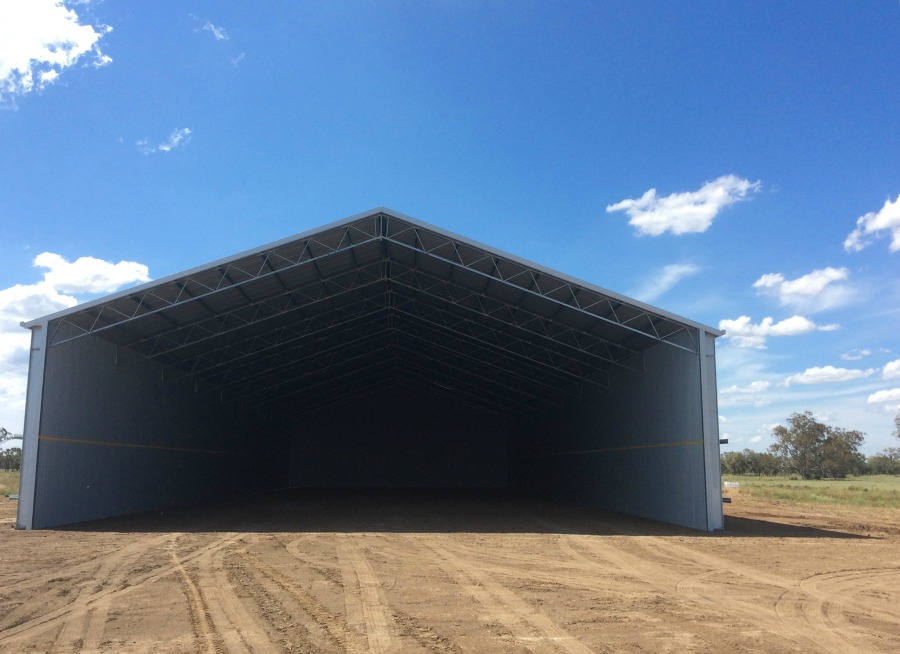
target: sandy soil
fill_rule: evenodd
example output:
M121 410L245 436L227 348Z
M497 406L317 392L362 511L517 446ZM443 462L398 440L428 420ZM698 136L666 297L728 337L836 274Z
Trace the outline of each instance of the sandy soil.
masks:
M64 530L26 532L13 530L15 502L0 497L0 652L111 652L565 652L575 654L594 652L900 652L900 511L812 507L757 501L738 495L727 508L726 532L712 535L591 510L526 502L491 494L286 494L243 499L239 502L83 524Z

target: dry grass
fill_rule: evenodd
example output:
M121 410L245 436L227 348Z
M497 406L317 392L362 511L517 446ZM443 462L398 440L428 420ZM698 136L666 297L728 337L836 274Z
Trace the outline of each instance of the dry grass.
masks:
M783 477L766 477L723 475L723 481L736 481L741 483L740 489L725 489L725 495L742 494L759 498L784 500L805 503L834 504L867 507L900 508L900 477L888 475L877 475L835 480L796 480Z
M0 497L4 497L8 495L18 493L20 475L19 471L8 471L0 470Z

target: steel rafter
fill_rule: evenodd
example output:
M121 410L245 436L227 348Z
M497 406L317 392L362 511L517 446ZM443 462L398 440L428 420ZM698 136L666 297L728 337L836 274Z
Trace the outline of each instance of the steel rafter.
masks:
M249 299L243 287L251 282L273 276L281 284L280 273L308 264L319 270L319 262L348 250L352 261L357 262L354 248L379 240L437 259L481 277L484 281L482 293L495 281L517 291L520 299L530 295L578 312L595 320L618 326L635 334L652 338L696 353L696 341L692 330L671 320L546 274L471 245L385 215L380 215L262 253L170 282L166 288L155 287L129 297L128 303L113 301L71 316L80 318L80 324L67 317L57 321L51 336L51 344L58 344L91 333L99 333L189 302L204 306L203 299L227 290L235 290ZM65 325L78 333L58 338L59 329ZM690 339L691 348L676 342L681 336ZM360 229L363 223L369 230Z
M302 386L293 385L286 391L279 394L271 393L266 395L262 400L254 402L246 408L265 410L266 405L270 407L299 394L313 394L321 387L329 384L338 385L348 379L353 380L364 379L372 370L377 374L381 374L392 365L394 358L393 348L389 345L377 352L383 356L364 362L345 371L333 372L322 379L310 381ZM223 396L223 401L234 399L230 396Z
M605 385L608 381L608 374L605 368L540 346L532 340L521 338L507 331L499 330L441 308L422 304L394 293L392 308L394 314L407 316L431 325L445 333L450 333L473 340L485 346L491 347L516 357L521 357L539 366L544 367L560 374L598 385ZM603 382L594 378L602 375Z
M501 348L490 347L469 336L455 333L446 329L435 329L433 324L399 310L395 310L394 314L402 316L407 319L395 321L394 326L397 331L431 345L487 365L496 369L513 373L551 390L564 391L580 397L580 384L585 381L597 385L604 385L595 380L577 376L560 369L545 365L540 362Z
M295 365L307 356L321 352L325 348L340 347L330 335L332 326L348 325L352 331L338 334L339 342L350 342L361 335L366 335L403 323L383 323L379 317L390 315L407 318L430 328L431 333L421 327L415 330L415 336L444 346L469 353L495 364L502 360L512 363L501 367L518 370L527 377L540 378L533 370L553 375L556 384L589 383L603 386L608 384L605 371L581 363L573 359L550 353L532 344L499 332L491 333L490 328L466 327L464 320L418 307L411 302L387 302L388 296L368 300L369 310L362 312L359 305L335 312L334 318L345 318L320 325L317 319L310 321L329 333L322 335L310 331L309 324L283 330L277 343L268 338L254 345L235 344L213 356L201 355L184 375L202 376L205 388L215 387L253 375L254 370L275 370ZM599 374L604 376L603 380L595 379ZM216 375L215 369L224 369ZM304 336L317 336L311 340ZM360 316L368 318L361 322Z
M238 367L226 369L215 375L203 377L203 390L217 391L236 384L254 385L256 379L264 378L268 375L277 375L282 371L296 368L302 365L309 365L311 360L338 352L352 352L352 347L384 337L389 333L389 314L383 309L377 313L369 316L369 320L362 324L350 325L343 323L344 329L332 330L326 337L300 342L286 351L280 351L261 358L254 358Z
M404 345L391 336L391 332L376 332L367 337L355 339L349 338L342 344L322 349L301 360L288 362L264 371L257 375L235 376L231 383L241 385L232 394L241 399L270 393L281 386L298 384L305 389L304 380L325 374L371 355L383 351L385 340L399 351L409 353L414 349ZM555 384L545 376L536 375L533 369L520 365L516 368L509 368L510 360L504 360L481 348L472 351L472 345L456 338L449 346L447 342L435 342L433 332L418 333L397 327L392 333L413 339L417 343L416 347L429 354L435 360L453 361L455 366L485 378L488 373L495 376L491 383L501 384L519 393L527 394L533 399L539 399L545 394L579 394L570 381L567 385ZM226 383L209 389L218 392L230 384ZM478 371L471 372L474 366Z
M361 269L333 276L270 298L232 310L191 322L176 330L172 330L146 338L130 347L145 350L147 358L158 358L225 334L242 330L250 326L281 317L289 313L306 310L315 305L332 300L347 293L382 283L384 279L378 265L367 270Z
M479 371L473 371L459 364L459 359L445 358L441 352L430 352L398 345L398 350L403 354L398 358L404 364L417 366L426 373L443 372L446 379L460 382L464 377L469 379L461 385L465 388L476 388L481 392L490 392L522 406L527 406L537 404L547 406L558 406L562 403L538 392L521 388L488 376Z
M426 389L436 389L446 396L459 397L468 401L494 407L507 415L510 410L517 416L538 414L543 413L551 406L558 406L555 404L541 404L525 399L520 399L512 397L508 394L499 393L495 390L477 386L466 386L460 383L460 379L450 370L433 369L430 365L418 362L405 361L397 363L398 373L407 379L414 380Z
M417 382L416 388L434 395L452 398L456 401L460 401L479 410L487 411L507 418L510 407L514 410L517 416L539 413L536 404L520 403L507 398L501 398L489 393L478 392L478 390L468 390L464 387L452 386L448 382L444 382L420 368L408 364L405 368L398 364L402 377L398 382L403 383L413 381Z
M326 337L335 330L344 330L357 324L375 321L389 311L386 294L381 294L347 306L334 308L331 312L314 316L232 343L206 351L166 368L173 371L172 377L199 376L215 374L221 369L226 371L235 366L252 365L261 357L275 356L287 349L298 346L310 340Z
M346 372L351 373L355 370L365 370L370 366L372 361L391 361L395 355L395 346L389 333L382 333L349 347L340 352L331 352L326 354L298 370L292 370L287 374L273 375L273 379L263 383L247 383L240 387L232 390L224 390L219 394L223 398L240 402L242 406L251 405L266 405L278 399L280 390L286 388L302 392L319 384L340 376Z
M462 240L386 214L373 215L190 273L50 320L50 347L90 334L106 338L130 354L123 361L153 360L161 364L165 380L192 378L199 390L212 390L268 405L285 391L294 398L294 386L312 390L376 361L416 362L448 381L462 375L477 389L491 388L526 405L569 393L578 395L585 384L608 386L612 366L643 370L643 350L657 342L697 353L697 329Z
M501 329L513 327L532 338L536 337L549 345L553 344L559 349L566 349L579 356L595 358L600 361L635 369L642 369L642 353L577 330L550 318L544 317L480 292L465 288L415 269L393 263L390 280L392 288L403 287L423 294L443 303L459 307L472 314L492 319Z
M340 227L337 233L333 232L308 238L291 245L289 249L300 250L299 255L284 256L288 246L256 255L246 260L235 261L214 270L206 270L168 283L166 287L167 295L163 295L163 289L156 287L128 297L135 304L131 310L125 310L112 302L72 315L85 317L91 320L90 326L79 325L65 318L61 319L51 338L51 343L55 345L79 337L73 336L57 340L53 337L63 323L79 331L80 336L100 333L190 302L195 302L230 289L241 290L241 287L255 281L272 277L301 266L317 262L362 244L380 239L378 232L368 233L360 229L356 222ZM325 235L337 236L337 243L330 243L324 240ZM274 262L281 262L277 267Z
M484 281L483 292L493 280L525 294L530 294L577 311L592 318L659 341L696 353L698 343L689 329L663 317L554 277L489 252L397 219L389 218L389 227L384 239L400 247L434 257L481 277ZM671 339L687 333L694 348L685 347ZM394 224L402 225L399 229L392 230Z
M534 367L521 360L514 360L496 351L491 351L468 342L464 339L442 335L430 329L417 330L414 323L406 323L396 329L397 333L413 340L437 359L466 362L479 368L479 374L490 374L514 380L515 383L503 382L508 386L519 389L527 385L533 387L529 392L581 396L580 387L576 382Z
M316 396L322 387L339 386L350 381L358 382L373 374L380 379L386 369L393 369L396 374L408 375L411 368L422 374L429 383L434 383L435 375L444 380L444 388L452 388L464 394L467 388L478 388L478 393L488 396L498 406L514 407L523 412L534 412L537 406L559 406L559 403L542 396L516 390L494 379L460 368L444 360L407 347L400 346L391 352L391 345L371 351L378 357L370 361L364 361L348 370L334 370L322 379L313 379L302 384L286 382L279 387L289 389L281 393L269 392L262 400L246 406L260 410L285 402L299 395L306 397Z
M278 406L278 415L302 415L339 403L343 403L359 397L388 390L398 386L403 386L433 395L452 398L478 410L508 417L510 409L520 416L539 413L538 405L532 402L525 402L502 396L483 389L473 390L451 385L459 380L436 376L435 371L417 364L395 360L389 363L371 365L360 375L347 374L316 385L314 393L300 390L286 394L282 397L282 404L256 409L261 412L271 411L273 406Z

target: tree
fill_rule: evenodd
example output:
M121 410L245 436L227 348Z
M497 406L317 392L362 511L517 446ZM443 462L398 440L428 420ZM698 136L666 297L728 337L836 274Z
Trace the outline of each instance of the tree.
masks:
M0 452L0 469L7 471L11 470L16 471L20 469L21 463L21 448L11 448Z
M721 454L721 462L722 472L734 475L741 475L745 473L746 463L742 453L733 451Z
M900 410L897 415L894 419L895 429L893 435L899 439L900 439Z
M867 466L869 474L881 474L900 475L900 447L896 448L888 448L872 456L868 457L867 462Z
M836 428L831 428L831 433L823 445L824 452L822 464L822 476L833 478L844 477L848 474L862 474L865 470L865 457L857 451L864 441L864 436L861 432Z
M769 452L764 452L759 454L759 464L760 474L766 476L775 476L782 472L782 462L780 458Z
M728 452L721 455L721 472L729 474L738 475L775 476L781 471L782 465L781 459L769 452L758 452L745 448L742 452Z
M861 470L864 466L864 458L859 454L858 449L864 441L864 433L829 426L816 420L811 412L807 411L802 414L794 413L788 419L789 427L779 425L772 430L775 441L768 450L780 458L786 468L795 472L805 479L820 478L824 476L839 477Z

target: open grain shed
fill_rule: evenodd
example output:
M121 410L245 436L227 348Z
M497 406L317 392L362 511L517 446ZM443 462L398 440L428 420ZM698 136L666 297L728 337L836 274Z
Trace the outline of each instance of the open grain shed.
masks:
M19 528L40 528L221 497L250 488L498 488L610 509L705 530L722 528L714 340L721 332L548 269L398 213L381 208L29 322L32 338L18 522Z

